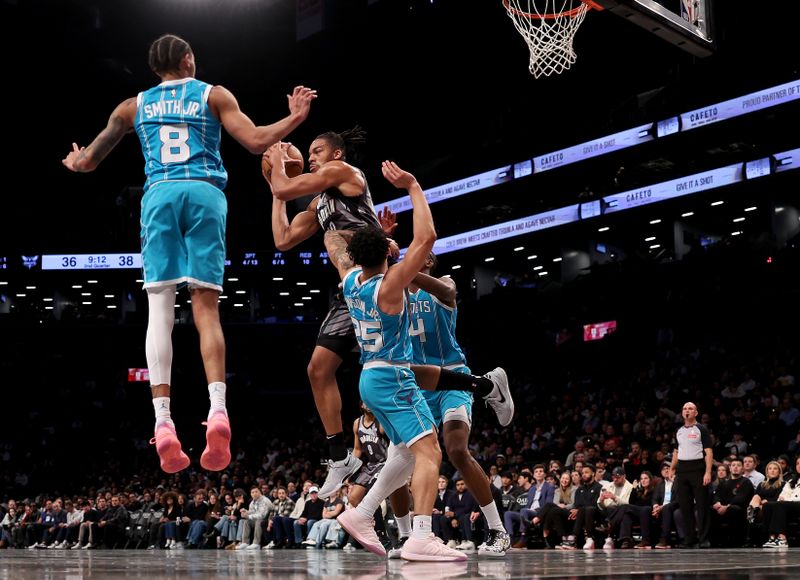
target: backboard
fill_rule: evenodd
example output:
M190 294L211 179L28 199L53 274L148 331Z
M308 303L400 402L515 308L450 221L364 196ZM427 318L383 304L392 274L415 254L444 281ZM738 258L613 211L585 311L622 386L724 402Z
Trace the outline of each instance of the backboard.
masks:
M680 48L696 56L703 57L711 55L715 48L713 25L712 0L593 0L607 11L612 13L640 26Z

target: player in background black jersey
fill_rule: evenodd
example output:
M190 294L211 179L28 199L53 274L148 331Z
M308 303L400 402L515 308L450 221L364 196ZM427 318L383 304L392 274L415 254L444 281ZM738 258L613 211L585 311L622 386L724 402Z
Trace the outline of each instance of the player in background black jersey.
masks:
M356 474L350 478L351 489L348 497L350 505L357 506L376 479L387 458L388 439L382 427L370 410L362 401L361 405L362 415L354 421L353 426L354 442L353 455L362 461L362 466Z
M356 508L365 495L376 481L386 461L389 442L384 430L371 411L363 402L359 403L363 414L353 422L354 444L353 455L362 461L362 467L350 479L350 492L348 496L348 501L351 508ZM382 514L380 508L375 513L375 527L385 546L390 549ZM411 531L411 522L410 513L401 518L395 517L398 527L398 531L401 537L407 537ZM409 492L407 488L400 488L389 499L394 499L396 494L403 494L407 497ZM409 503L408 499L398 498L404 505Z

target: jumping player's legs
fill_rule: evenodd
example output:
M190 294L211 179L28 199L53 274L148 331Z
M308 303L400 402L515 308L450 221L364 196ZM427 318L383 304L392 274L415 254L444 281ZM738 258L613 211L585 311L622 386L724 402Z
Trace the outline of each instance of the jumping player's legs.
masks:
M225 341L220 321L218 305L220 292L213 289L196 287L191 289L192 311L195 325L199 334L201 354L207 379L209 385L216 382L225 382Z
M208 288L195 287L191 289L193 318L200 338L200 348L208 384L210 407L207 419L207 445L201 457L201 467L211 471L219 471L227 467L231 460L230 446L231 432L226 406L225 359L225 342L218 311L219 291Z
M336 372L348 354L355 352L357 345L351 319L342 295L338 294L334 299L328 314L321 326L316 345L307 369L317 409L326 432L328 447L328 471L325 481L320 489L320 497L326 497L338 490L345 479L355 473L362 466L362 462L352 454L345 444L341 415L342 404L336 376Z
M191 189L188 202L184 207L185 239L188 259L187 268L187 281L191 291L193 316L200 340L200 348L207 380L210 406L207 418L206 447L201 456L200 465L210 471L219 471L227 467L231 460L230 446L231 432L226 406L227 386L225 382L225 342L219 315L219 296L222 290L225 255L225 234L227 203L222 192L206 184Z
M336 372L343 360L344 351L341 356L329 348L318 344L313 351L307 370L318 412L325 427L328 445L328 471L324 482L320 489L320 497L328 497L338 490L344 480L358 471L362 466L361 460L353 455L345 444L341 418L342 403L336 379ZM341 338L336 342L342 342Z
M222 289L225 254L225 232L227 204L224 194L211 184L200 181L176 181L156 184L147 191L142 202L142 255L145 283L149 296L150 312L148 330L148 365L155 369L153 396L158 396L163 411L165 395L169 394L167 362L171 363L171 341L167 353L165 336L169 338L174 318L175 289L179 285L187 284L191 287L194 319L200 336L201 352L208 380L211 405L208 422L207 446L200 463L205 469L220 470L230 462L230 429L225 408L225 349L218 311L218 296ZM180 464L180 469L188 466L189 460L182 452L172 425L171 433L157 427L155 440L164 469L170 472Z
M175 202L176 194L169 185L162 184L150 188L142 200L141 225L142 255L145 286L148 296L148 324L145 349L150 374L151 388L156 419L155 436L151 442L156 445L163 471L174 473L188 467L190 461L181 448L171 416L171 369L173 352L171 338L174 321L174 309L176 288L184 268L186 252L180 233L180 211Z
M329 437L343 433L342 421L341 417L342 403L336 378L336 372L344 360L341 356L329 348L318 344L314 350L307 368L308 375L317 409L327 436ZM336 461L344 458L346 452L340 457L330 457Z
M188 467L190 461L181 448L171 416L170 405L171 364L173 352L171 338L174 321L175 285L168 285L157 288L148 289L148 325L146 337L146 356L150 373L151 389L156 420L153 440L160 458L162 469L168 473L174 473Z
M175 473L188 467L190 463L188 456L182 451L171 416L170 404L171 400L170 386L171 382L172 347L171 336L174 320L175 286L170 285L157 288L148 289L148 324L145 349L150 374L152 398L156 419L154 431L155 435L151 443L155 444L160 459L161 467L166 473Z

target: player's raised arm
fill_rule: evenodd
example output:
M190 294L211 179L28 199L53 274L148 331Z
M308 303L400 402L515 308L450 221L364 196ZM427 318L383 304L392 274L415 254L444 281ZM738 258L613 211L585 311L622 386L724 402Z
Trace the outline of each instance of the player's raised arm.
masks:
M107 125L88 147L79 147L73 142L73 148L62 161L62 164L72 171L77 172L89 172L94 170L120 141L125 134L132 130L136 111L136 98L130 98L123 102L115 108L110 117Z
M438 278L422 272L420 272L413 278L413 284L426 291L448 306L452 307L456 305L457 290L455 282L451 277L444 277Z
M402 261L390 267L382 284L379 306L383 309L386 305L386 312L392 312L401 307L405 288L412 282L427 259L437 238L431 212L423 191L413 174L403 170L392 161L385 161L382 166L382 171L387 180L397 188L406 189L410 196L413 208L413 239Z
M309 114L311 102L317 97L316 91L307 87L301 86L295 87L292 94L287 96L289 104L289 115L274 123L264 126L256 126L252 120L241 110L235 97L230 91L221 86L215 86L211 91L209 97L209 104L228 133L250 152L256 154L261 154L270 146L284 138L305 120Z

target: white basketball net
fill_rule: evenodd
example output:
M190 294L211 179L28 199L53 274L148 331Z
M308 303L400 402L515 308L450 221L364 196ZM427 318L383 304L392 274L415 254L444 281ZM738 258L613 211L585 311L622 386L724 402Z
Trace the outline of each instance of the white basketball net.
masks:
M558 74L570 68L576 60L577 56L573 49L573 38L584 19L589 6L579 0L504 0L505 7L516 28L522 36L530 49L529 71L536 77Z

